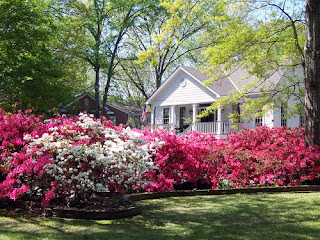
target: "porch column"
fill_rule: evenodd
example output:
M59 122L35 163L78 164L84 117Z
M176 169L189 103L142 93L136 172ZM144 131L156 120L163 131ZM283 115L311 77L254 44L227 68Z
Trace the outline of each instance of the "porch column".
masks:
M171 107L171 112L170 116L171 114L170 123L172 128L175 128L176 116L175 110L175 106L173 104Z
M192 122L193 126L192 124L192 130L196 130L195 127L195 125L194 125L196 122L197 108L197 104L193 104L192 106L193 110L192 115Z
M151 130L152 132L154 127L155 121L155 112L156 108L155 107L151 107L151 115L150 124Z
M217 135L221 135L222 133L222 120L221 116L222 112L221 111L221 107L219 106L217 110Z

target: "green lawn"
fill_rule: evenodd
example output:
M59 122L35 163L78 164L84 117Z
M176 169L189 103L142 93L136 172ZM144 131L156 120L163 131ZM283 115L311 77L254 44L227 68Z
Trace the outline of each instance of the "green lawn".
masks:
M141 201L144 211L143 215L125 219L100 221L45 218L33 218L1 212L0 223L0 239L10 240L23 239L74 239L78 240L87 239L149 239L153 240L160 239L275 239L320 239L320 193L301 193L297 194L291 193L272 194L203 196L183 197Z

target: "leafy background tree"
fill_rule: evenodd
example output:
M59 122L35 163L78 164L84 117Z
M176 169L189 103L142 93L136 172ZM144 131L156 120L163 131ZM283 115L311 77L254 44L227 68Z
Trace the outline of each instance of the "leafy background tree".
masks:
M187 62L186 56L199 51L210 45L211 40L198 37L210 27L211 18L220 15L222 5L220 5L218 1L198 1L191 0L175 1L165 0L160 4L166 9L166 13L159 19L161 24L156 24L161 28L155 28L148 32L149 36L149 42L146 42L144 46L144 50L138 54L138 59L137 63L142 64L148 63L155 76L156 84L156 88L159 88L167 71L172 67L176 67L180 62ZM142 37L138 37L138 39L142 39Z
M0 4L1 9L0 14L0 97L3 107L7 107L19 101L24 109L30 104L40 111L45 111L54 106L58 106L75 92L95 92L96 104L96 116L100 113L100 100L105 107L107 100L129 101L141 106L144 102L161 83L171 70L182 64L206 67L208 74L212 74L218 78L221 73L230 72L236 67L242 67L255 76L255 80L245 88L231 96L220 99L212 108L243 101L242 117L253 116L259 109L266 110L284 105L289 98L299 99L305 95L305 100L292 113L300 113L304 108L306 115L306 125L308 136L316 136L309 141L310 145L320 142L320 125L317 121L319 96L319 59L319 1L299 0L249 0L241 1L219 0L159 0L155 1L147 0L39 0L3 0ZM304 78L293 75L285 85L271 86L265 85L265 80L275 72L290 69L295 70L300 65L304 70ZM263 96L258 101L248 97L247 93L263 89Z
M251 113L259 109L267 110L266 106L272 107L283 106L289 98L304 99L292 113L297 113L304 110L306 118L307 145L320 144L319 100L320 92L319 53L320 43L320 1L288 0L249 0L233 2L225 1L227 7L225 11L228 17L221 24L221 29L213 35L217 38L217 44L208 48L206 52L207 60L207 66L213 69L230 69L236 66L241 66L247 69L249 73L258 77L248 88L242 90L240 94L235 94L233 98L224 98L217 102L213 109L220 105L232 102L236 102L243 97L245 102L243 112L248 115L255 116ZM304 77L294 76L284 85L267 87L262 83L276 70L282 71L289 69L295 70L298 65L302 68ZM263 87L265 94L255 101L245 96L249 92Z
M9 1L5 0L0 2L0 16L1 20L0 25L0 83L2 104L4 108L9 109L13 103L18 102L23 109L28 108L29 104L40 111L46 111L51 108L59 105L62 101L67 99L72 90L66 83L65 60L61 55L57 54L59 28L59 24L51 12L54 2L48 1L33 1L17 0Z
M244 117L254 116L254 112L266 105L270 108L279 107L286 102L288 98L294 94L298 98L304 93L300 86L304 79L297 79L295 75L286 85L278 87L274 93L275 86L265 84L266 79L277 71L282 72L289 68L293 69L303 63L303 57L302 52L304 40L304 23L303 8L297 8L289 15L293 10L284 3L287 1L278 1L277 4L266 1L244 1L236 4L228 3L227 16L220 24L220 29L212 34L212 37L216 38L216 44L207 48L205 54L207 58L206 66L212 70L207 73L214 74L219 77L226 72L232 72L234 68L242 67L247 70L249 74L256 76L253 82L236 93L229 97L224 98L215 104L215 108L220 104L235 103L242 99L247 103L243 105L242 112L246 114ZM257 90L265 93L262 97L254 101L246 95L251 92L256 92ZM264 12L268 12L266 19L256 16ZM267 111L268 107L262 110Z
M126 45L129 38L128 33L130 28L141 23L141 17L151 13L157 4L157 1L145 0L132 0L128 1L116 0L109 1L101 0L93 0L91 1L67 1L70 10L75 20L79 21L82 25L82 30L84 31L83 38L76 42L78 52L74 52L76 56L88 62L91 66L95 76L94 85L94 90L96 102L96 116L100 115L100 96L102 96L102 106L104 110L108 97L110 88L112 84L117 85L119 84L114 80L114 76L121 61L130 58L130 51Z

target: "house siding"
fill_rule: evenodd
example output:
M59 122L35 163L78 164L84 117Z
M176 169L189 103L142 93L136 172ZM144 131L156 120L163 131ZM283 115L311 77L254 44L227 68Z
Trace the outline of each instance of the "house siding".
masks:
M208 89L204 87L202 83L197 80L206 80L198 77L194 72L179 68L179 69L174 72L158 90L146 103L151 105L153 112L153 116L151 124L159 125L163 124L163 108L169 108L170 118L169 123L173 123L179 126L179 119L180 107L186 107L186 118L194 118L192 111L196 110L196 113L207 104L209 105L221 97L214 92L217 91L222 95L227 93L219 92L220 87ZM281 127L281 115L279 109L269 109L262 117L262 125L270 127ZM280 86L289 82L285 77L291 77L298 78L302 76L302 72L298 69L292 74L288 69L287 76L278 74L270 80L270 86ZM221 122L229 122L229 114L235 109L231 106L223 106L221 113ZM287 119L287 127L295 127L299 126L299 115L297 115ZM247 122L242 121L244 127L251 129L256 128L256 123L254 117L251 121ZM260 94L260 93L249 94L253 98L258 98ZM292 99L289 99L288 104L292 106L296 104ZM185 79L185 84L182 84L181 79ZM223 85L227 90L229 86Z
M267 111L265 115L262 118L263 122L263 126L264 125L268 127L281 127L281 113L279 109L273 109L275 110L270 109L272 110ZM300 123L299 120L299 115L295 115L287 119L287 127L291 128L296 127L298 127ZM246 122L245 121L244 126L247 128L255 128L255 121L253 118L253 120L248 123ZM289 102L293 103L292 101Z
M223 106L223 111L221 115L221 121L224 122L229 122L229 117L228 117L230 113L232 113L233 110L231 106L225 106L224 108Z
M162 124L163 114L163 107L157 107L156 109L155 120L155 124Z
M296 127L298 127L300 123L299 120L299 115L297 114L289 118L287 118L287 127L291 128ZM274 110L274 126L277 127L281 127L281 114L279 109L275 109L277 110Z
M116 125L122 124L126 124L128 121L128 114L116 108L111 106L112 105L108 105L108 107L110 110L114 112L115 113L111 116L116 116Z
M86 95L82 97L76 102L75 102L69 106L69 109L71 109L71 112L75 114L79 114L81 112L94 113L95 109L95 100L94 100L90 97ZM88 101L87 103L89 103L86 106L85 102Z
M203 103L212 102L216 101L216 97L214 93L213 93L207 89L201 84L185 73L181 72L175 78L161 93L161 96L152 104L155 106L162 106L181 105L197 103ZM187 80L186 85L181 87L180 80L183 78Z

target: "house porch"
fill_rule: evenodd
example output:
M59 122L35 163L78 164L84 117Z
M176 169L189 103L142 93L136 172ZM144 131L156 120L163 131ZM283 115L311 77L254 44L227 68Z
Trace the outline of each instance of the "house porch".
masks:
M241 130L243 124L238 124L230 123L228 117L229 113L233 111L235 107L227 107L223 109L219 108L213 113L209 114L209 116L201 118L197 118L197 115L201 114L201 112L206 110L210 103L206 104L198 104L180 105L176 105L156 107L152 107L151 116L151 128L154 129L159 128L164 129L169 131L173 131L177 134L181 135L191 131L196 131L204 133L211 133L215 134L219 138L225 138L228 132Z

